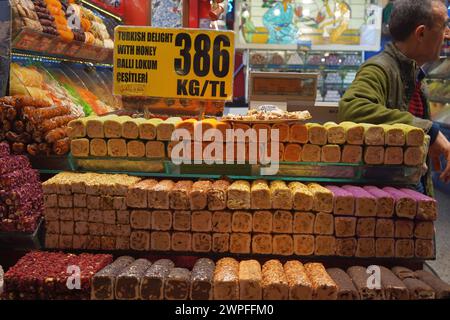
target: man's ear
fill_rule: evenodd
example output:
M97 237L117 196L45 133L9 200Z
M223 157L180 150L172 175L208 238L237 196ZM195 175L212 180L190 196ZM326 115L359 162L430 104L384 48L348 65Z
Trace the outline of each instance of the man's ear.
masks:
M420 25L415 29L414 33L414 37L415 35L416 39L420 40L424 37L425 33L426 27L425 25Z

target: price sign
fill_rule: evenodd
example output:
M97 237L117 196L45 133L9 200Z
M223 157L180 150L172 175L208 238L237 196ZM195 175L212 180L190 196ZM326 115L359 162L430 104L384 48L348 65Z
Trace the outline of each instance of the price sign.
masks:
M234 32L193 29L182 29L118 26L115 30L114 71L114 93L119 95L212 100L231 100L234 65Z

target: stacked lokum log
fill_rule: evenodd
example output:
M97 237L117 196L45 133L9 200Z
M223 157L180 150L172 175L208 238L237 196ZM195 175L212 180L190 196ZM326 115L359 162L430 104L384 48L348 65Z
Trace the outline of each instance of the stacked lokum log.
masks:
M445 299L450 296L450 285L425 270L412 271L403 267L396 267L389 269L383 266L375 265L369 267L352 266L345 270L338 268L325 268L324 264L311 262L304 264L297 260L289 260L283 263L274 259L262 262L255 260L246 260L238 261L234 258L226 257L215 262L207 257L196 260L191 270L176 267L174 261L162 259L153 262L143 259L134 260L130 257L120 257L95 275L92 280L91 295L92 299L107 300L118 299L135 300L139 299L144 300L268 300L394 300Z
M70 148L70 142L67 136L67 124L78 116L72 115L69 107L52 105L46 101L31 98L22 96L0 98L0 117L2 124L0 131L0 141L6 141L10 144L12 152L16 154L28 153L32 155L48 155L50 154L63 155L68 153Z
M165 299L170 300L213 300L213 277L215 269L215 264L211 259L205 258L198 259L195 263L191 272L189 269L176 267L173 261L166 259L160 259L152 263L145 259L139 259L135 260L130 257L124 256L119 258L94 275L92 281L91 298L97 300L161 300Z
M10 146L4 142L0 142L0 231L7 232L21 232L32 233L36 228L43 213L43 194L38 172L32 169L27 158L23 156L10 155Z
M103 254L82 254L78 255L55 252L46 252L34 251L27 254L18 261L16 265L11 268L5 273L4 280L4 299L21 299L25 300L48 299L64 299L85 300L89 299L91 290L91 283L93 275L112 262L112 256Z
M70 248L70 240L75 248L108 249L128 249L144 251L209 252L244 254L298 255L375 257L430 258L434 257L434 227L433 222L436 218L436 202L431 198L408 189L349 186L324 186L314 183L306 185L299 182L292 182L255 180L251 183L243 180L229 181L225 180L207 181L138 179L125 176L117 176L65 173L45 182L48 246L52 248ZM121 180L130 182L122 187L120 194L115 192L107 181ZM93 178L101 191L95 193L89 187L77 188ZM61 182L65 187L58 187Z

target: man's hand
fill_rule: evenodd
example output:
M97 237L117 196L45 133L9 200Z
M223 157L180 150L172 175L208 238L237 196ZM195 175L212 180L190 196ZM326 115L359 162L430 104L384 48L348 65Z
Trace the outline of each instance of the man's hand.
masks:
M447 184L450 180L450 143L443 134L439 132L434 143L430 146L429 153L434 169L437 171L441 171L440 161L440 157L442 154L447 161L447 165L443 172L441 173L440 178L442 180Z

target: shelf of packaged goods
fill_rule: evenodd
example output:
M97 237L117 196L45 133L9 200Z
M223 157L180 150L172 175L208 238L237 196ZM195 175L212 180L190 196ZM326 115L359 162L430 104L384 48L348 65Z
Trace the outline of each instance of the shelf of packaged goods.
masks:
M43 174L54 174L64 171L91 172L121 174L125 174L148 177L177 178L194 179L198 178L207 179L217 179L225 176L235 180L239 179L250 180L260 179L332 183L354 183L377 184L406 185L416 185L420 180L422 169L418 167L383 165L373 165L338 163L290 162L272 163L272 167L277 168L275 172L266 169L271 165L251 164L246 163L238 164L201 163L195 164L173 162L167 159L129 158L91 157L75 157L69 155L65 156L46 156L30 157L33 168L37 169Z
M354 66L348 65L350 66L340 65L293 65L285 64L281 65L277 64L250 64L250 67L256 69L278 69L282 70L287 69L295 69L315 71L344 71L348 70L349 71L358 70L359 66Z
M40 56L44 58L48 58L63 61L71 61L81 63L97 63L107 65L112 65L113 53L113 49L110 49L89 44L77 41L65 41L58 36L43 33L27 28L23 28L15 37L12 44L13 54Z
M41 249L44 242L44 219L41 218L36 229L33 233L9 232L0 232L0 249L7 248L12 248L16 250L20 250Z

